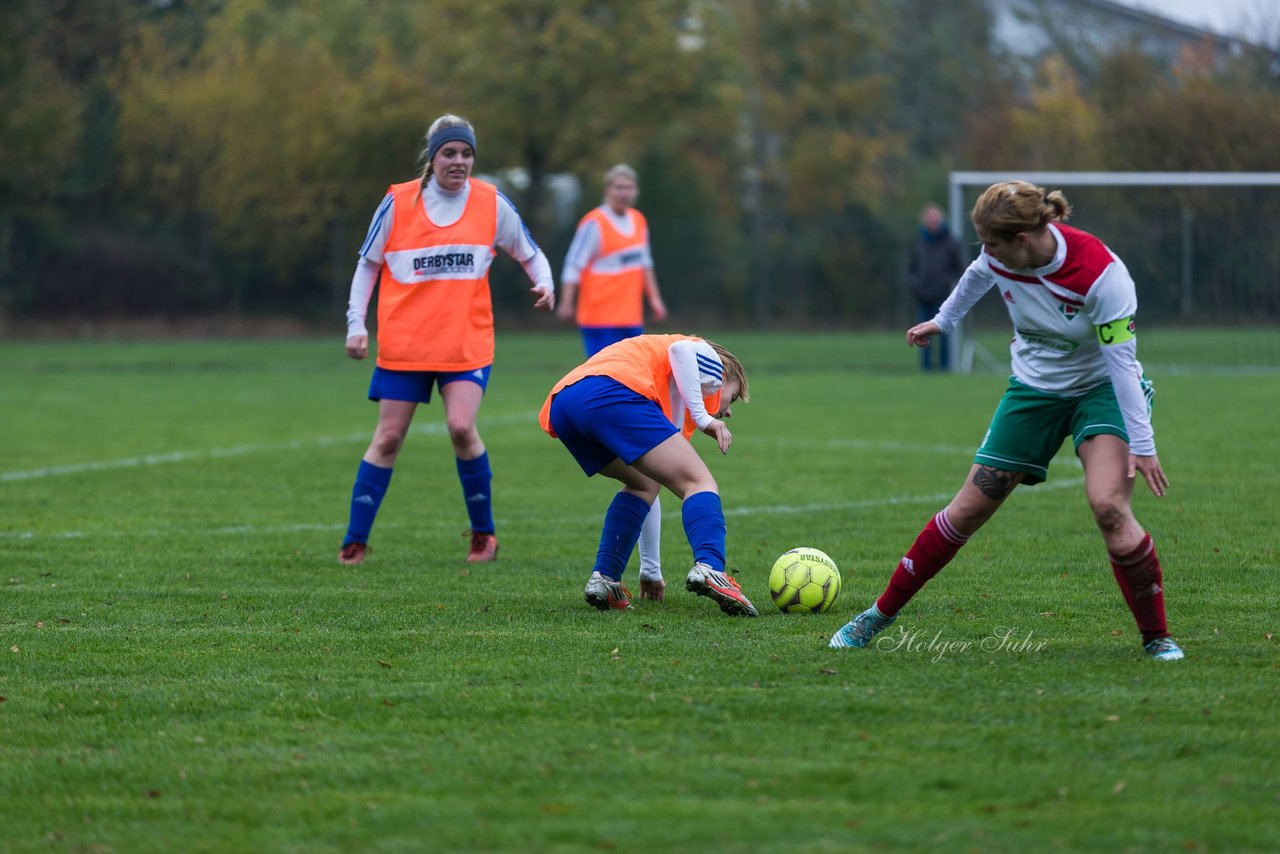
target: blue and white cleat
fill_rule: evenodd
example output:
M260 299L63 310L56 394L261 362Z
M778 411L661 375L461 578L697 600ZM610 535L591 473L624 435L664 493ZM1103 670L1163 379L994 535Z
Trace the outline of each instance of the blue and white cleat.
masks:
M1185 656L1184 652L1176 642L1170 637L1161 637L1144 644L1144 648L1150 657L1159 661L1167 661L1182 660Z
M871 607L855 617L832 636L829 642L829 648L865 648L875 635L891 625L896 619L896 615L891 617L883 616L874 603Z

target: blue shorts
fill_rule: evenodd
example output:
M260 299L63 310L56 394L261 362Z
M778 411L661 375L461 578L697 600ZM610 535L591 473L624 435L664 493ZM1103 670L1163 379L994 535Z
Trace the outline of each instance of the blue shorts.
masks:
M550 411L550 423L557 436L588 476L594 475L618 457L628 465L678 432L659 405L613 379L602 376L589 376L563 389L553 399Z
M585 354L588 358L610 345L629 338L638 336L643 334L643 326L626 326L622 327L579 327L583 337Z
M451 382L462 380L472 382L486 390L492 364L482 368L459 372L403 371L375 367L368 392L368 398L373 401L385 399L429 404L433 385L443 386Z

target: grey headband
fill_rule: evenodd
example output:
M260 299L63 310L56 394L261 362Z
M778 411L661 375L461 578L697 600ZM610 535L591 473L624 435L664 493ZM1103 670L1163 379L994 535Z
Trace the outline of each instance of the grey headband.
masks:
M467 142L473 150L477 151L476 140L473 130L465 126L453 126L439 130L428 139L427 156L427 164L431 162L438 151L445 143L453 141Z

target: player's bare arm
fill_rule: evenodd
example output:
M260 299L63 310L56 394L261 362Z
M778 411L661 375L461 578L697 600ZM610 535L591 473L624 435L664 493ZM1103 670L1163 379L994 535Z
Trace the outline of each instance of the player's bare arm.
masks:
M906 334L907 346L924 347L929 346L930 337L941 334L941 330L937 323L933 321L927 321L911 327Z
M575 304L577 288L577 282L570 282L562 279L560 291L561 291L556 314L559 319L566 321L572 321L575 317Z
M1162 468L1156 455L1142 456L1130 454L1128 478L1132 479L1136 477L1136 473L1140 472L1153 494L1159 497L1163 497L1169 485L1169 481Z
M535 286L530 289L530 293L537 296L534 306L537 309L544 312L550 312L554 310L556 299L554 290L541 288Z
M668 312L658 286L654 272L648 267L645 271L645 291L648 302L655 321L661 322L667 320Z
M727 454L732 441L732 436L730 431L726 424L720 419L714 419L705 427L701 431L715 439L722 454Z

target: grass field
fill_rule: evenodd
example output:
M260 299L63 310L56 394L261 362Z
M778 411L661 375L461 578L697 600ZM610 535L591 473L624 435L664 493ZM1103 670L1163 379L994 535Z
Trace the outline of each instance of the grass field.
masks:
M579 359L577 336L499 335L498 363L480 421L492 460L501 552L495 565L464 563L466 520L439 407L421 409L374 531L372 559L357 569L336 564L354 472L376 418L364 395L370 366L343 359L340 342L0 343L0 851L1034 851L1272 851L1280 849L1280 731L1275 712L1280 670L1276 512L1280 353L1275 330L1145 333L1141 354L1157 384L1156 433L1172 492L1158 501L1141 486L1134 506L1163 553L1171 627L1189 655L1179 664L1146 660L1084 502L1079 468L1063 453L1044 485L1019 492L898 619L903 644L878 650L828 651L827 637L880 592L902 550L960 484L1005 381L1003 375L921 376L897 334L722 334L749 370L754 402L735 408L731 454L696 436L726 496L730 565L764 616L735 621L680 588L690 562L674 497L664 496L668 601L602 615L581 601L610 485L587 478L533 420L547 388ZM829 615L784 617L769 606L766 573L775 555L799 544L825 549L844 569L844 594Z

